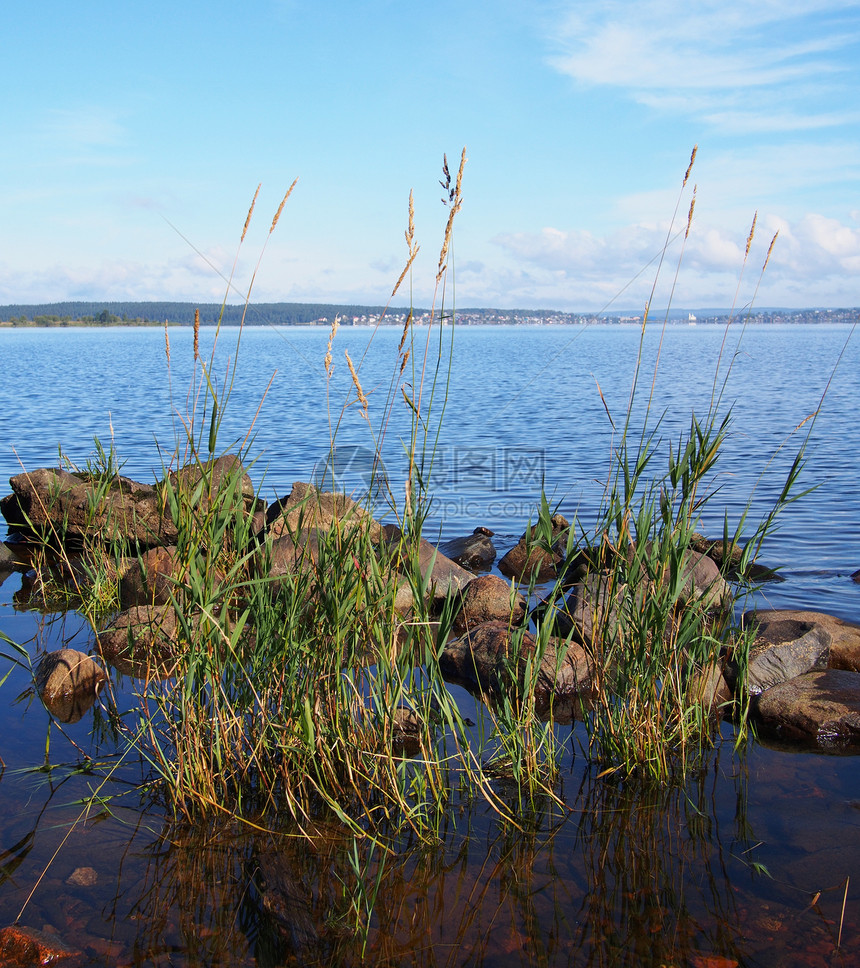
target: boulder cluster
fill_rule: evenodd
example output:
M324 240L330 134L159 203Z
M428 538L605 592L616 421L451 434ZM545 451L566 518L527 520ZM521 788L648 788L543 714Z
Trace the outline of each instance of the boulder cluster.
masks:
M395 610L406 619L416 610L416 582L406 579L406 554L417 564L430 611L454 599L451 635L439 658L445 677L486 696L523 686L527 668L532 667L536 707L557 717L574 716L588 703L595 684L596 637L624 619L624 609L637 608L653 590L648 586L620 590L590 549L570 553L568 521L556 514L544 528L531 527L498 563L498 574L490 572L497 555L492 532L484 528L436 547L423 539L413 549L394 525L384 525L344 494L322 493L309 483L295 483L287 496L268 505L258 498L238 458L230 455L207 462L195 462L148 486L118 475L106 478L46 467L11 478L11 493L0 501L13 541L0 544L0 578L11 569L26 570L26 594L48 587L48 577L78 591L87 572L67 553L35 574L24 548L31 537L66 548L121 545L129 554L115 567L120 609L96 637L101 657L127 675L169 676L177 638L177 617L170 601L187 577L176 544L179 534L171 503L180 495L202 516L227 489L235 515L242 515L257 557L255 567L275 584L318 569L327 533L358 528L367 535L395 588ZM744 671L728 649L699 673L701 701L715 711L730 700L743 681L761 728L781 739L841 749L860 742L860 625L817 611L746 612L739 623L755 636ZM742 562L739 549L696 535L681 564L681 604L722 615L731 610L735 598L730 584ZM45 704L60 721L76 721L94 699L106 676L94 659L66 648L41 657L35 681ZM531 661L538 653L539 628L548 624L553 634L542 648L536 675ZM765 581L775 573L756 565L745 577ZM553 583L557 593L541 603L535 593L546 583ZM519 589L532 590L531 602Z

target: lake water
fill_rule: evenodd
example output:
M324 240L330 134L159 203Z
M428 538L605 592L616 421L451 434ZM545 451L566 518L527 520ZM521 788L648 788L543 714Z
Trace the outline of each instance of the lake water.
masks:
M404 846L387 861L364 956L372 964L519 965L852 965L860 941L860 760L752 747L737 757L727 734L707 771L679 791L651 791L596 780L574 754L566 763L562 787L570 815L524 817L524 832L505 828L482 807L458 815L437 851ZM71 741L94 757L112 753L109 734L91 714L61 732L35 698L14 702L30 685L16 669L0 692L0 754L6 767L0 783L0 927L13 921L53 931L84 952L85 965L359 964L361 948L341 926L351 842L337 829L310 847L220 825L191 830L170 824L153 804L144 810L128 770L120 765L104 793L123 795L81 816L95 778L67 769L23 772L44 759L48 728L52 765L81 762ZM860 621L860 586L849 577L860 565L860 429L856 417L860 368L860 339L846 327L771 326L724 330L700 325L648 330L633 421L639 424L659 353L651 410L667 443L688 429L691 411L706 412L716 384L733 416L704 520L705 530L721 533L724 513L733 524L749 501L753 520L768 508L810 429L802 487L817 488L782 514L780 530L765 544L763 561L783 567L784 583L768 585L763 595L771 606L812 608ZM541 487L565 515L589 527L601 495L616 426L623 422L639 345L638 326L464 328L443 330L441 381L448 391L430 481L435 500L427 531L445 538L490 526L502 551L515 542L534 513ZM156 329L0 330L0 477L58 462L58 449L79 465L94 455L93 437L114 445L129 477L152 481L181 439L193 356L190 330L170 330L171 369L167 371L164 333ZM334 374L327 384L323 367L327 330L261 328L244 331L218 449L254 428L252 477L269 500L312 476L329 454L331 427L337 424L338 472L346 486L362 486L365 453L379 443L394 495L401 497L410 413L399 386L419 383L410 366L394 381L399 331L342 327L334 342ZM0 587L0 631L35 650L65 643L87 652L93 636L76 615L41 615L20 606L22 575L13 572ZM279 935L254 893L248 873L261 859L306 895L306 931ZM352 402L344 348L359 368L370 422ZM213 373L222 384L226 359L235 357L237 332L221 333ZM76 883L75 870L94 869L95 884ZM439 392L430 413L434 433L444 394ZM213 332L203 330L200 350L207 359ZM453 362L447 374L447 347L453 338ZM375 871L376 855L362 858Z

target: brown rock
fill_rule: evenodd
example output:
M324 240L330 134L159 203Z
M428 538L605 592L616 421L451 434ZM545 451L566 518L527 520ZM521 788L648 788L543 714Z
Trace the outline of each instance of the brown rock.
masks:
M61 649L44 655L40 661L35 673L36 688L45 706L61 723L76 723L93 704L100 688L106 679L105 673L92 658L79 651L70 649Z
M753 710L758 719L769 729L783 738L812 741L821 748L836 748L860 743L860 674L843 670L826 669L803 674L764 691L756 700Z
M0 501L0 509L12 529L32 531L62 540L83 541L85 537L108 541L130 540L145 546L173 543L176 538L176 530L170 517L163 509L157 488L117 476L104 487L94 485L92 478L85 474L73 474L58 468L42 468L10 478L13 493Z
M270 505L267 512L268 530L273 539L286 534L296 535L299 531L310 529L329 530L336 524L342 528L367 527L373 541L380 540L381 527L366 510L346 495L319 491L310 483L296 482L288 496Z
M127 562L119 586L120 605L124 608L146 605L164 605L170 601L170 594L184 577L175 546L155 547L146 551L138 558Z
M479 626L460 638L447 642L440 658L440 669L445 677L462 683L479 692L499 693L523 688L529 659L537 653L537 642L529 631L518 633L516 642L509 624L499 621L491 621ZM571 701L590 692L594 668L588 654L577 644L566 645L559 640L549 640L534 681L536 706L544 709L557 700Z
M563 557L562 551L556 548L556 544L569 527L569 522L561 515L554 515L551 520L551 547L544 547L538 544L538 526L534 525L521 537L517 544L504 555L498 566L502 574L520 581L529 581L533 576L535 581L542 582L554 580L558 574L558 569Z
M493 532L485 527L477 527L471 535L452 539L440 545L440 550L459 565L472 571L488 571L496 557L496 549L492 540Z
M97 873L93 867L79 867L74 870L70 876L66 879L66 883L73 886L89 887L95 885L98 879Z
M179 644L179 632L175 610L169 606L134 606L119 614L111 624L97 635L98 647L105 660L124 674L142 678L154 677L163 679L168 675Z
M749 610L742 616L742 627L748 627L753 622L789 620L816 624L825 628L830 635L830 652L827 665L831 668L860 672L860 624L842 619L822 612L806 610L789 610Z
M0 929L0 964L7 968L30 968L30 966L60 964L65 968L74 968L83 963L83 953L67 945L57 935L23 926L14 925Z
M458 635L488 621L500 620L515 626L522 624L526 614L527 602L523 595L514 591L510 583L495 575L487 575L474 578L468 583L462 596L462 604L453 622L453 629Z

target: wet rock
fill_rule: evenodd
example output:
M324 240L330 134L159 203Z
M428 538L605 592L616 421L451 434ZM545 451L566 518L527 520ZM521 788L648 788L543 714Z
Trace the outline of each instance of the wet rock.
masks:
M33 966L60 964L64 968L76 968L84 962L83 953L67 945L54 934L19 925L14 925L0 929L0 964L7 968L29 968Z
M499 563L499 570L508 577L527 582L533 577L536 582L551 581L557 577L560 564L563 558L563 552L556 547L557 542L562 538L569 527L569 523L561 514L551 517L551 536L550 547L541 546L538 542L538 525L532 526L520 539L516 545L505 554Z
M440 669L445 677L463 684L477 692L499 693L523 688L529 659L535 656L537 648L536 638L528 630L515 636L507 622L491 621L475 628L465 635L447 643L440 657ZM589 692L593 681L593 665L587 652L575 642L567 646L558 640L550 640L540 663L534 685L536 706L544 708L557 700L570 701Z
M824 626L810 621L803 621L792 618L763 618L760 612L756 638L751 646L747 666L747 691L754 696L772 687L809 671L826 665L831 643L831 635ZM737 662L733 659L727 666L728 679L735 686L739 673Z
M61 649L42 656L35 673L36 688L45 706L58 721L65 723L78 722L82 716L93 704L100 688L106 679L104 671L92 658L79 651L70 649Z
M164 605L170 601L170 594L184 577L175 545L148 549L139 558L127 562L119 584L119 595L120 603L123 608L146 605Z
M679 599L680 603L699 602L707 608L721 608L727 606L732 601L732 591L723 578L717 565L712 559L703 553L689 550L683 557L683 586ZM668 569L664 581L669 579Z
M855 572L850 576L854 582L860 583L860 570L858 570Z
M514 591L510 583L495 575L486 575L474 578L466 587L462 595L462 603L453 623L454 633L461 634L487 621L498 620L517 626L522 624L526 616L527 602L523 595Z
M6 571L14 569L18 565L17 558L11 549L4 542L0 542L0 571Z
M471 535L453 539L440 545L440 550L459 565L472 571L488 571L496 557L496 549L492 539L494 532L484 527L477 527Z
M394 525L386 525L381 532L381 543L395 558L395 562L402 570L417 565L418 571L427 587L428 598L432 607L439 607L449 594L464 590L475 578L473 574L460 566L439 551L436 547L422 538L417 549L417 562L409 560L414 550L407 547L400 547L400 532ZM414 607L414 595L410 582L402 577L398 582L397 596L395 602L395 608L402 614L407 614Z
M687 684L687 695L691 702L701 706L707 711L715 715L719 715L722 709L732 702L733 692L724 672L724 664L722 660L715 660L694 672Z
M372 540L380 540L381 527L366 510L346 495L329 492L321 492L310 483L295 482L288 496L273 503L267 510L268 532L275 539L287 534L294 535L301 531L310 529L328 530L335 526L348 529L358 527L367 528Z
M725 542L723 538L715 539L710 539L699 533L694 533L691 538L690 547L695 551L708 555L717 565L722 573L734 578L742 577L752 581L783 581L782 577L772 569L757 562L750 562L741 574L740 569L744 548L740 545L731 541Z
M179 630L175 610L169 606L148 606L133 606L118 615L110 625L97 634L98 647L104 659L121 673L141 678L150 677L164 678L168 675L179 646Z
M831 668L860 672L860 623L851 622L822 612L806 610L748 610L742 617L742 627L746 628L755 622L787 620L812 623L825 627L831 638L829 658L827 664Z
M829 669L809 672L774 686L761 693L754 702L753 711L762 724L782 738L811 741L821 748L835 749L860 743L860 674L843 670Z
M156 488L118 476L103 486L95 484L88 474L72 474L59 468L42 468L14 476L9 480L13 493L0 500L0 510L11 528L79 542L89 537L107 541L129 540L144 546L174 543L176 538L176 529L162 505L160 494Z

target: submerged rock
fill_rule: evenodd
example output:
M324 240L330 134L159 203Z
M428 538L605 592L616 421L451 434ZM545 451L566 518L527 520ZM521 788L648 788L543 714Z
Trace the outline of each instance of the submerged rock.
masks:
M843 670L828 669L806 673L772 687L761 693L753 705L753 712L762 724L782 738L809 741L824 749L837 749L860 743L860 675Z
M66 944L55 934L20 925L14 925L0 929L0 964L7 968L26 968L30 966L59 964L64 968L76 968L84 963L84 956L82 952Z
M101 667L89 656L76 650L64 648L44 655L38 664L35 674L36 688L45 706L61 723L72 723L79 721L84 713L91 708L106 677Z
M471 535L452 539L440 545L440 550L459 565L472 571L488 571L496 557L496 549L492 539L494 532L484 527L477 527Z

